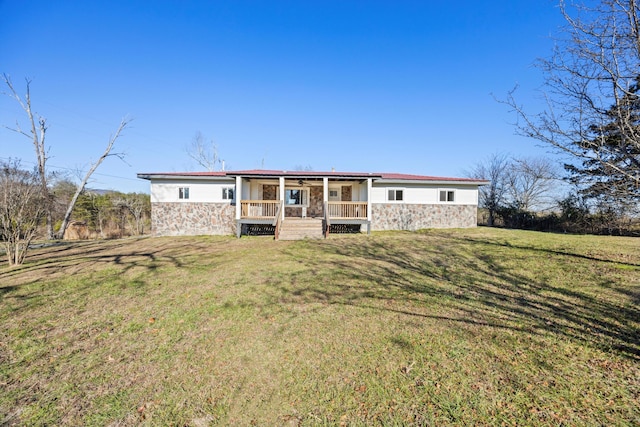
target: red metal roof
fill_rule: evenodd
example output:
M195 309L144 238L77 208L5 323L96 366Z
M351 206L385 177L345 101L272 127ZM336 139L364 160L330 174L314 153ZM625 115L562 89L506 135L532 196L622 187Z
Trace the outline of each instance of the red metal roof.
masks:
M382 179L391 180L404 180L427 181L445 181L468 182L473 182L484 181L482 180L467 178L445 177L429 176L408 174L392 173L380 173Z
M184 176L205 177L209 176L214 177L214 176L219 177L226 177L228 172L222 171L216 171L214 172L173 172L151 173L137 173L138 176L144 175L145 176Z
M255 169L251 170L229 171L203 172L177 172L138 174L139 177L147 179L154 177L170 176L181 177L224 177L245 176L280 177L278 176L291 177L332 177L355 178L363 179L368 178L380 179L394 181L416 181L439 182L464 182L482 184L489 181L469 178L443 177L408 174L394 173L377 173L355 172L342 172L332 171L328 172L308 171L265 170L260 169Z
M301 176L310 177L312 176L321 177L325 176L330 177L340 176L341 177L356 177L360 178L375 177L380 177L381 174L357 172L346 172L332 171L328 172L312 171L299 171L277 170L262 170L257 169L253 170L229 171L226 174L234 176L240 175L247 176L292 176Z

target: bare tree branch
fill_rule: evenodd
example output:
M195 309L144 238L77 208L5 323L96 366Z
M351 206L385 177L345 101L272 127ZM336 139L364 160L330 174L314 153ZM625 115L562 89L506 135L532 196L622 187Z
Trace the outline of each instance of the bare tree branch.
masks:
M209 143L207 143L202 133L198 131L194 137L190 145L185 150L188 156L196 162L201 167L210 172L216 171L219 165L224 169L224 161L220 159L219 154L218 147L212 139Z
M577 2L561 0L560 11L567 23L550 58L538 60L537 66L542 70L545 81L542 93L546 106L542 112L531 114L515 99L514 91L509 92L506 100L502 101L511 107L517 118L516 129L518 134L538 140L570 156L577 162L591 165L598 162L602 169L640 188L640 106L635 106L640 82L640 34L639 27L640 9L636 0L604 0L589 2ZM616 142L611 140L611 126L615 127Z

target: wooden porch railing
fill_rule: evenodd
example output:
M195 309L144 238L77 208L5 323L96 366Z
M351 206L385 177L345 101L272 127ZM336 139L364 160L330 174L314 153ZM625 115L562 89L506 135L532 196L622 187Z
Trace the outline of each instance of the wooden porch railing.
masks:
M277 204L277 209L274 220L273 221L273 226L275 226L274 235L274 239L277 240L279 239L280 230L282 221L282 217L281 213L283 208L284 202L285 201L279 201L278 206Z
M343 219L362 219L366 220L368 217L368 202L328 202L328 217L336 219L338 218Z
M323 210L323 216L328 219L353 219L366 220L368 217L368 202L356 201L358 202L327 202ZM241 200L241 218L275 219L279 215L280 211L283 207L283 201L275 200Z
M278 209L282 202L278 200L241 200L241 218L275 218L279 209Z

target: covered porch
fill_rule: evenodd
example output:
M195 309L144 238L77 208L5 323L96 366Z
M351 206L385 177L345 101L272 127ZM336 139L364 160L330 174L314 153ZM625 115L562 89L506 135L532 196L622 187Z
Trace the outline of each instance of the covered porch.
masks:
M273 227L273 234L278 240L281 230L289 225L300 224L306 220L306 224L320 224L317 231L325 237L339 226L361 227L365 226L370 233L371 213L370 202L372 181L376 176L369 174L348 174L301 172L294 172L276 175L263 173L243 173L236 175L236 216L238 237L251 228L262 226L267 235Z

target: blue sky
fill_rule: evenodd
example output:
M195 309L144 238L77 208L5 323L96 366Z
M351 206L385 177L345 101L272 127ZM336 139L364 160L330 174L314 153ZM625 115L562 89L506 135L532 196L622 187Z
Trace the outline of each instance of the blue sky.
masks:
M545 155L547 151L530 140L514 135L514 116L491 96L504 97L517 83L520 102L535 109L539 104L535 91L541 84L541 74L532 65L537 57L548 56L562 19L553 0L404 1L18 1L0 0L0 71L9 74L19 92L24 93L24 77L30 77L33 109L47 119L51 168L82 169L99 156L123 115L134 119L117 144L116 151L126 152L126 163L109 157L88 186L126 191L148 191L148 182L136 179L136 173L198 170L184 151L198 131L215 141L228 169L288 169L310 167L317 171L394 172L456 177L494 152L521 156ZM0 128L0 158L21 158L26 166L35 157L28 139ZM0 97L0 125L26 124L24 112L8 97Z

